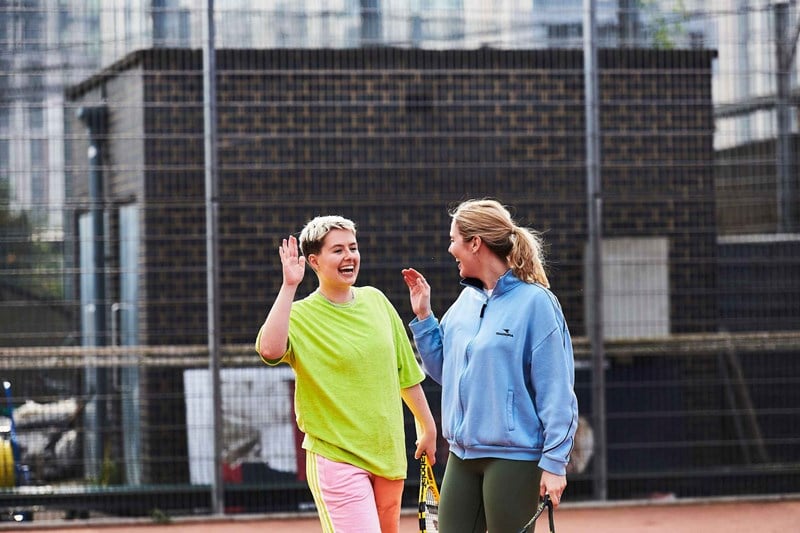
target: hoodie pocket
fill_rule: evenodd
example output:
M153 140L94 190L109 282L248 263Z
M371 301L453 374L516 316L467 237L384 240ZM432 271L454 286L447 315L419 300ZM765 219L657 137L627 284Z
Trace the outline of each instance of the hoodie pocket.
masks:
M515 429L514 397L514 390L508 390L507 393L506 409L507 427L509 431L514 431Z

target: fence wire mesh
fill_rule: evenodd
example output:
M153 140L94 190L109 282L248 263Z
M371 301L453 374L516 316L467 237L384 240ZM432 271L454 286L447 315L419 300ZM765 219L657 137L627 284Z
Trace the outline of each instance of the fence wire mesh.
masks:
M589 299L586 130L583 45L584 2L576 0L499 1L429 0L228 1L215 7L218 289L222 428L213 425L205 183L204 8L190 0L0 0L0 377L6 393L0 426L0 508L2 519L211 513L214 470L222 462L225 513L313 510L293 410L293 375L289 367L266 367L253 349L254 338L281 284L278 243L318 214L341 214L357 222L362 260L359 284L380 287L406 321L413 317L400 270L411 265L425 273L434 290L432 308L440 316L459 293L458 272L448 251L449 208L468 198L493 197L510 206L518 221L543 233L549 277L575 337L576 389L583 418L566 492L572 500L597 500L596 423L602 423L609 498L742 496L800 492L800 198L798 194L797 46L800 18L795 2L736 0L624 0L596 2L601 199L602 329L605 355L605 414L593 410ZM410 454L406 504L414 505L416 466ZM425 380L429 403L438 412L439 385ZM223 432L221 458L214 455L215 428ZM413 450L413 422L406 412L408 453ZM314 290L308 275L298 294Z

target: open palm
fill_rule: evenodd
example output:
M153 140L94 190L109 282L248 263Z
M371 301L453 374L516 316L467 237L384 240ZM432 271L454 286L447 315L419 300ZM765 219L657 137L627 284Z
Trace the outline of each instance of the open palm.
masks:
M299 254L297 239L293 235L288 238L283 240L279 250L282 265L284 284L292 286L298 285L302 282L305 272L305 265L306 261L305 257Z
M410 302L414 313L419 317L430 315L430 296L431 292L430 287L424 278L419 272L412 268L402 269L402 274L405 282L409 289Z

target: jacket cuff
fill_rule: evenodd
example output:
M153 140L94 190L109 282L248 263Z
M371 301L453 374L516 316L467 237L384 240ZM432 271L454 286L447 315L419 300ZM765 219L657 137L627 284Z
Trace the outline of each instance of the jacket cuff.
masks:
M562 476L566 475L566 465L562 463L548 458L544 456L542 456L539 462L539 467L543 470L551 473L557 475Z
M421 336L437 328L438 326L438 321L432 312L428 317L421 321L416 317L409 323L409 327L414 337Z

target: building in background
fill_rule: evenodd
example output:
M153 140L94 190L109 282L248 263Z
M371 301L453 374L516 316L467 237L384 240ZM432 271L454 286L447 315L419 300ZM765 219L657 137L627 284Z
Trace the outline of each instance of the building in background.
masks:
M8 183L12 208L30 212L39 238L55 240L63 238L63 207L65 184L63 148L64 137L63 88L135 50L151 48L202 48L202 7L192 0L0 0L0 181ZM230 0L216 3L217 48L350 48L384 46L435 49L471 49L485 47L502 49L581 48L583 0L502 0L488 5L481 0ZM772 101L776 91L775 3L770 0L601 0L596 3L600 47L708 48L719 51L714 71L714 103L720 108L715 129L715 148L723 149L776 137L779 127ZM785 14L790 29L798 15L793 7ZM788 127L792 133L798 128L793 113ZM795 54L792 66L794 72L799 60Z
M100 2L88 2L81 0L68 0L57 2L42 0L0 0L0 180L9 185L9 204L15 210L28 212L35 226L37 239L59 241L63 236L63 205L65 192L64 145L64 87L76 82L99 66L100 40L98 29Z
M81 0L0 0L0 221L0 289L3 293L0 327L0 345L9 346L73 344L78 340L75 311L71 301L73 292L63 267L72 261L66 254L64 208L68 187L64 145L69 132L65 131L64 88L84 78L99 66L100 44L98 29L100 3ZM20 326L25 317L37 319Z

